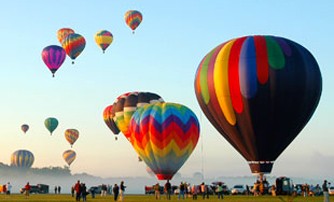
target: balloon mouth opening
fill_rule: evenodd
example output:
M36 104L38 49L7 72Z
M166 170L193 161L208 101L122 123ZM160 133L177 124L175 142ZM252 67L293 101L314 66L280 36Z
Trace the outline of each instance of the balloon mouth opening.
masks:
M248 161L248 163L250 167L252 174L259 175L267 174L271 173L272 168L274 163L274 161Z
M171 180L173 176L172 174L156 174L157 179L160 180Z

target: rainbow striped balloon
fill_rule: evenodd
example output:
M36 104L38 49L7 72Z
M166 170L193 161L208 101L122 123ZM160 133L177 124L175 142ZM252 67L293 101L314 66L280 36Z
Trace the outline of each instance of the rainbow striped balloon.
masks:
M199 137L199 123L194 113L188 108L180 104L170 103L157 103L146 105L140 108L133 114L129 128L133 141L133 147L141 158L146 164L156 175L159 180L167 179L171 179L175 173L179 170L191 154L197 144Z
M124 16L126 24L133 30L133 34L134 32L134 31L139 25L142 21L143 18L141 13L139 11L135 10L130 10L126 12Z
M98 46L103 50L103 53L105 53L105 51L113 41L113 37L112 33L106 30L102 30L98 32L97 32L95 36L95 41Z
M74 33L67 35L67 37L63 40L62 45L62 46L65 50L67 55L73 60L72 63L73 64L74 64L74 60L81 54L85 47L86 43L85 38L79 34L75 33Z
M79 136L79 131L76 129L67 129L65 132L65 139L70 143L71 147L72 147L74 143L75 143Z
M29 168L33 165L34 161L34 156L31 151L25 150L16 150L11 156L11 166L13 166L21 168Z
M63 157L67 164L70 166L75 159L76 159L76 152L72 150L67 150L63 152Z

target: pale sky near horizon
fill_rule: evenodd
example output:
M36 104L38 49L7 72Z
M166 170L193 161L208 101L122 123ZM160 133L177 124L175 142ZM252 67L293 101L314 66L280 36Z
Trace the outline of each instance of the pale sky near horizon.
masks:
M40 0L31 1L14 0L2 2L0 10L0 81L1 97L0 112L1 163L10 164L10 154L19 149L27 149L33 152L35 157L34 167L65 166L61 153L70 148L64 137L64 131L68 128L77 128L80 132L80 136L73 148L77 153L77 158L71 166L72 173L87 173L104 177L133 176L147 176L144 163L139 163L135 152L121 133L119 140L115 142L114 137L103 121L102 114L105 107L113 103L116 97L126 92L135 91L145 91L154 92L162 96L165 101L184 104L193 110L199 118L201 126L201 137L193 154L179 171L183 176L190 176L195 172L204 171L204 177L227 176L249 176L251 172L246 162L210 124L201 111L196 99L193 84L196 70L203 57L216 46L230 39L253 34L281 36L292 40L306 47L317 60L322 74L323 84L322 96L318 108L308 124L276 161L271 175L283 175L301 177L332 177L332 169L334 165L333 128L330 121L334 110L334 91L330 88L334 86L333 53L333 37L334 2L329 0L319 2L298 0L294 1L223 1L219 0L205 1L178 0L160 1L147 0L99 1L84 2L77 0L44 1ZM86 47L73 66L68 57L53 79L41 58L41 50L48 45L59 45L56 35L57 30L64 27L70 27L86 38ZM114 35L114 40L104 55L95 43L94 38L95 33L103 29L109 30ZM140 10L143 15L142 23L133 34L124 21L124 13L130 9ZM61 122L51 137L44 126L44 119L51 116L55 117ZM31 127L25 136L19 127L25 123Z

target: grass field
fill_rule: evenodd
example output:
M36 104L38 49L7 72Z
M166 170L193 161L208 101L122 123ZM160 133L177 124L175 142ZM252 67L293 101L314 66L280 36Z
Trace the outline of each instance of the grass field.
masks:
M220 201L231 202L281 202L323 202L323 196L317 197L305 197L299 196L295 198L284 196L278 196L274 197L270 196L260 196L256 197L252 196L225 196L223 200L219 200L215 196L204 200L202 198L198 198L197 201L205 201L216 202ZM0 195L0 201L3 202L27 202L25 201L34 202L74 202L76 198L72 198L70 195L64 194L58 195L52 194L42 195L44 194L38 195L32 194L26 199L24 195L14 194L8 196L4 195ZM157 200L151 195L126 195L124 201L125 202L142 202L159 201L164 202L162 201L167 201L164 196L159 200ZM93 200L89 194L86 201L91 202L113 202L113 196L109 196L105 197L96 196ZM196 201L191 198L189 198L178 200L176 196L172 196L172 201ZM331 197L331 200L334 201L334 197Z

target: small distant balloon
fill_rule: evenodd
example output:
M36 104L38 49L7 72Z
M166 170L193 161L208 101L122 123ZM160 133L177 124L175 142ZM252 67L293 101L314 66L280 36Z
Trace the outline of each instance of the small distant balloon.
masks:
M33 153L27 150L16 150L11 156L11 166L14 166L20 168L29 168L33 165L34 161L34 157Z
M74 33L67 35L67 37L63 40L62 45L62 46L65 50L67 55L72 59L72 64L74 64L74 60L81 54L85 47L86 43L85 38L79 34L75 33Z
M21 129L25 134L29 129L29 125L25 124L24 124L22 126L21 124Z
M130 10L126 12L124 16L126 24L133 30L133 34L134 32L134 31L139 25L142 21L143 18L141 13L139 11L135 10Z
M57 36L58 40L60 43L61 45L63 41L69 34L75 33L73 29L69 28L62 28L57 31Z
M63 152L63 157L67 164L70 166L75 159L76 159L76 152L72 150L67 150Z
M66 56L66 52L65 51L62 47L55 45L51 45L46 47L45 47L42 52L42 59L43 61L51 72L53 77L56 72L61 66L65 60Z
M79 131L76 129L67 129L65 132L65 139L70 143L71 147L72 147L74 143L75 143L79 136Z
M113 37L112 33L106 30L102 30L98 32L97 32L95 36L95 41L98 46L102 49L103 53L105 53L105 51L109 46L112 42L113 41Z
M47 118L44 122L45 126L48 130L50 133L51 136L53 132L57 127L58 125L58 121L57 119L53 117L51 117Z

